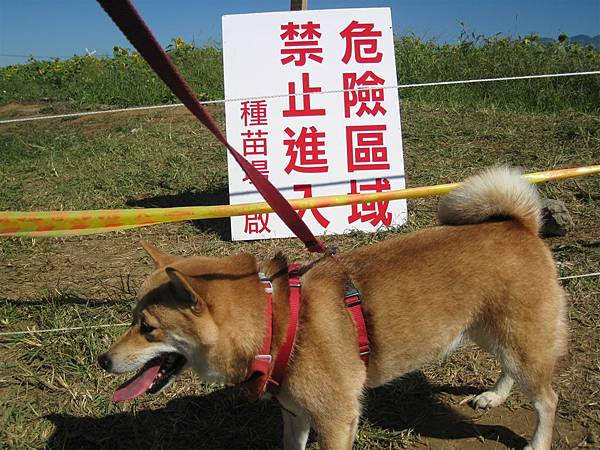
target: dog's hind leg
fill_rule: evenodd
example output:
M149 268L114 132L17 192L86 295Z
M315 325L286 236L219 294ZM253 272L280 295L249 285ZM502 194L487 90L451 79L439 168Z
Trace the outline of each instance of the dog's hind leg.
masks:
M475 397L471 402L472 406L476 408L486 409L498 406L504 402L509 395L515 380L512 375L505 369L496 383L493 388Z
M284 450L304 450L309 437L310 427L310 422L308 416L303 413L299 413L295 414L288 410L281 408L284 427Z
M553 346L552 334L548 333L546 340L538 340L530 341L528 347L523 346L519 349L520 356L518 366L519 372L516 380L520 387L533 404L537 415L537 422L531 443L525 449L530 450L551 450L552 437L558 398L551 385L552 377L558 357L565 345L562 341L566 330L562 330L563 325L560 321L555 336L556 341Z
M566 354L568 333L562 310L554 321L550 320L545 321L550 325L546 330L540 327L540 335L545 338L533 340L528 347L521 347L521 375L516 379L520 386L527 395L533 404L537 414L537 423L531 443L525 449L532 450L550 450L552 445L552 436L558 399L557 395L552 388L552 376L559 358Z
M537 423L531 443L524 450L551 450L552 436L558 397L549 384L542 386L536 386L534 390L527 389L526 391L533 404L537 414Z
M498 406L504 402L509 396L515 381L515 375L516 369L510 354L505 349L498 341L495 337L491 336L488 327L474 326L467 333L468 337L481 348L495 356L502 366L502 374L491 389L480 394L471 400L470 403L474 408L486 409Z
M491 390L484 392L473 399L470 403L476 408L489 408L497 406L504 402L508 396L515 380L533 403L537 416L537 423L531 443L524 450L551 450L551 445L554 420L558 397L551 387L551 379L554 366L554 358L547 354L542 357L541 350L537 356L526 353L532 349L521 349L521 358L513 358L510 353L499 346L492 348L488 345L489 341L478 339L474 339L478 345L494 354L500 362L503 368L502 375Z
M559 295L540 298L531 293L524 297L533 301L525 308L519 309L513 308L511 317L504 319L498 314L498 319L476 327L468 334L477 344L497 357L503 368L503 375L491 392L499 396L482 394L480 403L484 405L486 397L492 400L499 400L507 395L513 379L532 402L537 415L537 423L532 440L526 450L551 450L552 436L558 397L552 388L551 381L558 359L566 352L567 340L567 332L563 310L563 297Z

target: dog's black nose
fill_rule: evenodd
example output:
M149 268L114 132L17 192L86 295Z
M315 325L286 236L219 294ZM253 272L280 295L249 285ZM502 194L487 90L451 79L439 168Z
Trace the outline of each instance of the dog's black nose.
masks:
M110 357L105 353L103 353L98 356L98 362L101 367L106 371L110 371L112 365L112 361Z

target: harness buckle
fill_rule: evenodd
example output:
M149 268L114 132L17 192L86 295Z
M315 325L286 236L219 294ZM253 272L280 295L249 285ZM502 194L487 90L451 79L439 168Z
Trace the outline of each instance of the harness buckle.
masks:
M267 294L272 294L273 292L273 287L271 279L268 277L263 273L259 273L259 277L260 281L263 286L264 289Z
M344 297L345 299L350 298L356 296L356 297L360 297L359 291L357 289L353 289L351 290L347 290L344 295Z
M349 308L362 304L362 302L359 294L357 290L353 292L349 292L344 295L344 302L346 307Z
M264 361L268 361L269 363L270 364L272 360L272 355L268 354L256 354L254 358L255 360Z

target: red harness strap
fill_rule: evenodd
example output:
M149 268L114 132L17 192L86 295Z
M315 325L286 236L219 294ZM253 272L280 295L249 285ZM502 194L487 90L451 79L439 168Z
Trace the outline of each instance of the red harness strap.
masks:
M370 349L370 345L366 323L361 305L362 303L360 293L349 278L345 288L344 302L351 314L355 324L357 332L357 338L360 357L365 364L368 365Z
M298 272L299 265L294 264L289 266L289 314L288 325L285 339L277 355L273 364L271 352L273 328L272 289L272 284L269 279L261 277L261 281L265 289L267 299L265 312L266 322L265 339L260 351L254 358L249 366L246 380L241 384L249 400L256 400L263 396L267 391L273 394L277 393L284 378L295 343L298 325L301 282Z
M272 284L270 280L261 276L261 282L265 290L266 296L265 319L266 326L265 333L265 338L262 346L257 355L255 355L248 368L246 378L241 385L250 400L257 400L265 393L271 370L271 365L272 359L271 352L273 319L272 302Z
M301 279L298 271L301 266L298 264L292 264L288 267L289 273L289 315L287 331L285 340L278 353L274 363L273 370L268 385L268 390L274 394L278 392L284 377L295 343L298 325L301 288Z

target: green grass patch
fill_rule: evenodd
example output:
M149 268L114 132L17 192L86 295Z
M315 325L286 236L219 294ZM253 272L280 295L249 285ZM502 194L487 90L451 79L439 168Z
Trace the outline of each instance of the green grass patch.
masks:
M139 54L115 47L113 56L98 58L86 56L76 56L70 59L45 61L31 60L28 64L8 66L0 68L0 104L12 101L32 101L69 102L68 107L78 109L88 106L127 106L172 103L176 101L175 97L156 75ZM170 51L171 57L191 84L201 100L223 98L222 51L216 47L194 48L188 44ZM51 112L57 106L49 106L46 112Z
M211 141L193 122L185 119L184 124L160 124L144 118L130 118L113 122L106 132L81 135L70 120L46 129L31 140L24 135L28 127L0 137L0 209L95 209L125 207L128 200L187 190L209 191L211 186L226 187L226 157L222 147ZM92 121L89 125L92 129L98 126ZM197 132L207 139L198 139Z
M227 176L225 149L203 128L199 127L191 116L167 112L147 115L111 116L9 126L0 137L0 209L17 210L56 209L61 210L115 208L134 206L158 206L200 204L213 204L217 201L226 202ZM497 109L471 110L467 108L443 108L406 100L403 105L403 126L406 167L409 186L424 185L456 181L484 166L504 163L520 166L529 171L594 164L600 159L600 118L580 113L533 113L525 115L516 112ZM576 182L582 186L596 183L592 190L597 190L597 178L592 177ZM218 108L219 121L223 121L222 109Z
M46 111L70 109L80 110L89 107L131 106L173 103L176 99L151 70L138 54L121 48L115 48L113 56L100 58L79 56L64 60L44 61L31 60L28 64L0 67L0 104L27 101L48 103ZM565 42L543 43L534 35L522 39L470 37L465 34L459 44L441 45L409 36L398 38L395 43L398 79L399 84L437 81L600 70L600 52L593 47ZM432 87L401 90L403 98L433 101L446 104L468 106L479 105L494 106L531 111L554 111L568 109L600 112L600 76L503 82L462 86ZM170 55L201 99L214 100L223 98L222 50L215 46L198 48L174 39L168 48ZM58 107L56 102L67 102Z

